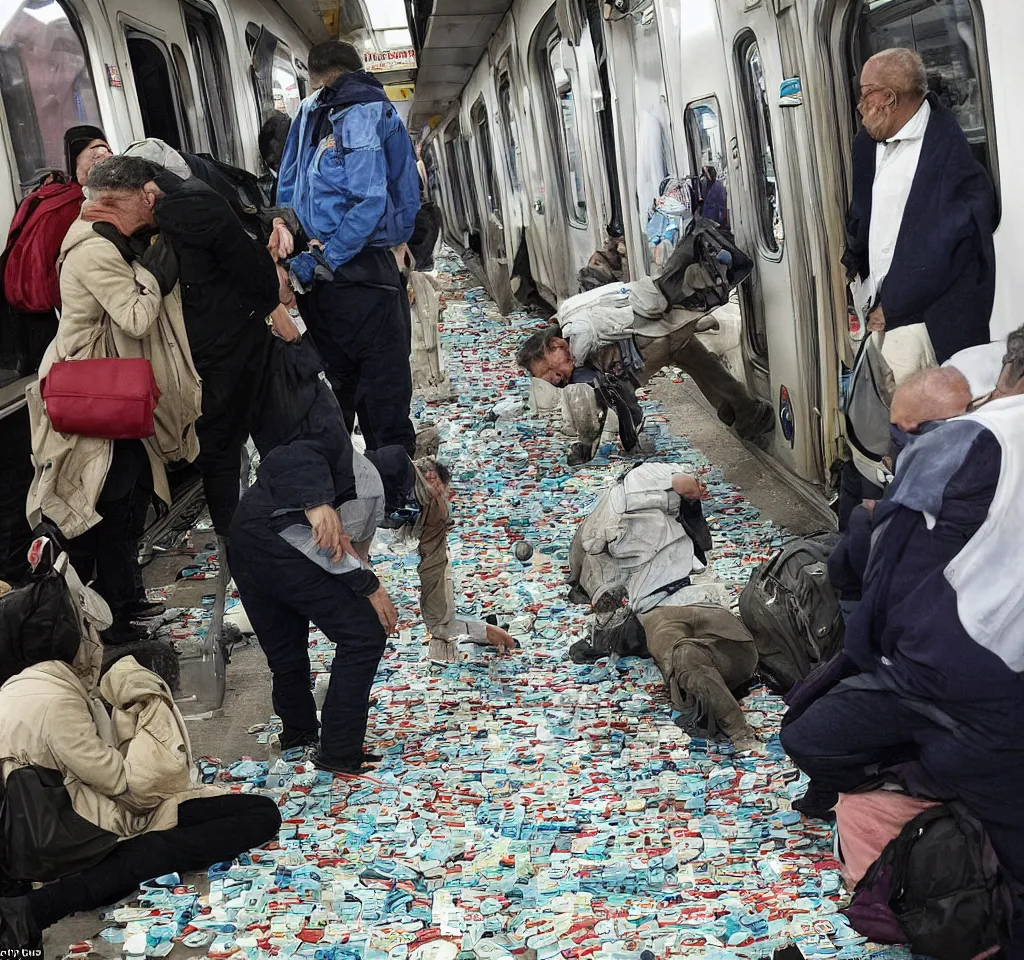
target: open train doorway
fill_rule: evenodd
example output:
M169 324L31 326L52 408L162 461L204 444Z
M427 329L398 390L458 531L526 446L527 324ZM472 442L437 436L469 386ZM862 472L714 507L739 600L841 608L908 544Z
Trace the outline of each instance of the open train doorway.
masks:
M180 119L178 104L175 98L171 64L166 49L157 41L138 31L128 29L126 33L126 41L146 136L161 139L177 150L188 149L182 138L183 126Z

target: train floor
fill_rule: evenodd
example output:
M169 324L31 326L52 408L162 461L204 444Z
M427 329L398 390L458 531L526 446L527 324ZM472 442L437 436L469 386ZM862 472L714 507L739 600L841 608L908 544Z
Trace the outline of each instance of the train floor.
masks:
M743 701L762 748L735 756L728 744L688 738L676 725L656 667L638 658L575 666L565 652L587 629L586 608L569 604L564 583L570 538L602 486L626 463L609 444L595 462L574 470L565 465L566 440L549 418L489 419L496 401L528 391L513 362L516 345L539 322L525 313L502 315L450 250L440 260L443 343L455 400L415 404L416 419L439 426L454 488L452 548L460 610L472 615L495 614L522 642L516 657L501 661L488 649L465 645L459 663L432 663L418 616L414 554L385 539L375 544L373 560L401 615L400 634L389 644L375 685L368 740L385 759L365 778L331 778L282 756L275 742L267 665L254 640L234 648L223 711L188 723L195 755L218 758L220 783L237 791L264 790L279 798L285 823L277 845L211 880L202 875L182 878L194 888L164 895L157 920L182 927L189 915L194 949L175 942L170 956L294 957L355 960L554 959L651 960L650 956L759 957L792 942L807 956L860 957L870 952L837 914L843 898L830 827L802 820L789 807L804 787L777 745L782 702L759 687ZM709 570L736 596L750 571L789 535L820 531L823 519L713 417L693 385L670 373L656 380L646 401L660 457L699 474L709 490L706 508L715 542ZM146 568L151 592L182 612L160 629L185 647L202 629L213 590L212 533L200 523ZM89 941L94 956L121 957L125 939L154 925L154 915L131 900L119 907L71 917L46 932L45 957L62 957L69 945ZM330 668L331 651L315 629L310 636L310 657L317 677ZM512 545L523 538L535 548L527 563L516 559Z

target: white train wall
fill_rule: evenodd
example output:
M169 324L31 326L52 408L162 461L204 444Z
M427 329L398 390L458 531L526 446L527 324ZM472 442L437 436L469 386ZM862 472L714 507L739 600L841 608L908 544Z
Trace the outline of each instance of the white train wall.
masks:
M743 350L748 382L780 415L771 453L793 473L819 483L842 448L838 372L853 350L841 264L849 178L849 150L856 127L852 81L865 57L883 45L918 45L934 78L955 103L974 142L985 140L994 177L1018 167L1024 145L1024 125L1011 109L1021 80L1024 9L1012 0L650 0L633 0L629 14L566 23L569 4L516 0L457 105L425 139L440 174L441 198L450 237L477 246L498 299L511 300L509 269L521 238L527 238L533 275L545 297L556 303L577 291L577 272L604 241L617 196L633 276L650 270L645 218L661 178L698 175L706 162L717 166L728 187L732 229L758 264L753 280L742 289ZM1024 283L1013 265L1024 202L1001 181L1002 222L997 234L998 290L992 335L1001 336L1021 322L1012 313ZM511 122L503 115L499 98L504 70L512 76ZM610 110L615 156L609 159L600 133ZM453 195L461 189L467 210L456 216ZM557 69L546 70L541 51L551 51ZM492 159L481 154L481 131L486 132ZM602 51L608 87L602 94ZM509 128L519 134L515 150Z

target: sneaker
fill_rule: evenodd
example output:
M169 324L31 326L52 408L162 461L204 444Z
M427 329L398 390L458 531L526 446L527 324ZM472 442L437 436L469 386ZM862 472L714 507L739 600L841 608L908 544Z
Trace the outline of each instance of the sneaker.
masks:
M126 645L143 641L150 639L147 631L129 622L118 620L109 628L100 635L104 645L109 647Z
M319 730L299 730L291 731L283 729L279 736L279 744L282 752L288 751L293 749L319 745Z
M10 950L42 949L42 935L32 914L27 896L0 899L0 947Z
M358 757L331 757L324 754L322 750L318 748L311 756L311 762L319 769L336 774L347 775L359 775L367 771L363 770L364 765L380 762L381 756L363 751Z
M759 402L757 411L743 427L736 425L736 429L741 438L750 441L756 441L760 438L774 431L775 427L775 410L767 403Z
M146 620L153 619L162 615L166 612L166 604L159 602L150 602L142 600L137 600L126 605L123 610L123 613L126 618L132 621Z

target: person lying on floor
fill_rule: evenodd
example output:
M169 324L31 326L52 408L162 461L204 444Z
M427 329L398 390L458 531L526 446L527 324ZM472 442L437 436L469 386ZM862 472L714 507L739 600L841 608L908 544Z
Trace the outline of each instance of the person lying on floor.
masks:
M677 464L646 462L631 468L604 490L588 516L580 523L570 548L568 581L572 588L569 598L576 602L589 602L597 613L615 611L626 599L636 612L648 611L689 585L691 573L702 571L712 542L702 510L700 483Z
M690 376L724 422L746 440L757 441L775 428L773 407L754 397L745 386L734 378L719 357L706 348L695 333L718 326L706 309L672 309L673 302L661 287L679 296L663 277L653 282L649 277L629 284L609 284L565 300L552 326L531 335L518 350L517 363L533 377L573 391L575 404L574 418L579 437L569 453L570 464L589 461L596 454L608 409L614 409L618 415L620 440L627 453L642 452L651 445L643 436L644 419L634 392L667 365L677 366ZM701 277L690 281L714 290L705 268L692 263L686 274L699 270ZM719 285L727 294L732 285L731 267L719 262L722 275Z
M872 540L863 585L863 598L847 622L844 654L792 695L781 735L783 747L820 793L854 792L891 766L911 764L920 793L939 800L958 799L983 823L1003 868L1018 882L1024 881L1024 808L1020 804L1024 767L1018 732L1024 723L1024 635L1020 628L1024 605L1018 577L1024 554L1020 531L1024 515L1020 495L1024 452L1024 342L1009 343L997 398L976 411L927 430L902 451L889 495L874 506Z
M129 896L146 880L169 873L206 869L274 839L281 823L276 803L269 798L234 794L197 783L187 731L166 682L128 656L113 662L98 687L112 714L92 694L100 677L102 650L98 632L110 623L109 609L99 595L83 585L70 566L65 573L82 630L76 647L67 632L53 631L51 649L33 649L38 660L0 687L0 746L7 803L33 802L36 812L21 822L39 821L43 812L38 804L53 803L52 817L67 824L71 807L79 818L75 849L40 846L30 829L19 833L23 843L4 850L4 869L14 882L51 881L22 895L0 898L0 945L4 948L40 948L44 929L74 912L92 910ZM63 789L12 791L13 778L33 778L35 770L63 781ZM63 840L60 829L49 833L50 844Z
M446 472L437 466L417 472L403 447L377 450L388 485L368 459L354 453L338 401L325 381L317 380L311 404L297 428L270 437L259 429L254 438L263 456L256 483L243 496L231 528L229 559L242 604L270 664L274 712L282 719L281 749L310 748L314 765L334 773L353 774L380 758L364 750L370 693L387 637L397 626L397 610L368 562L369 543L385 518L385 502L393 526L406 525L420 540L421 608L430 630L477 633L501 648L512 644L510 636L487 625L456 619L450 599L446 535L448 520ZM319 724L311 687L308 636L310 620L336 645L331 676Z

